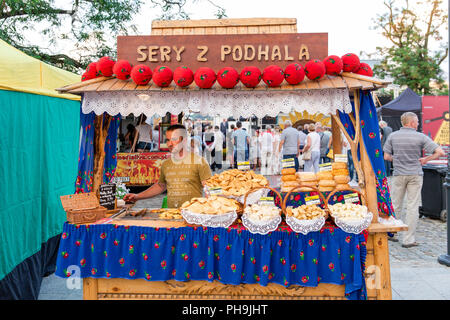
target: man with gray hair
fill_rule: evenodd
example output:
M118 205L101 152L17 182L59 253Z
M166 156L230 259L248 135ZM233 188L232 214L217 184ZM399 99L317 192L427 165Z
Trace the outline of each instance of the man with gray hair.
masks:
M417 115L411 112L406 112L401 117L402 127L397 131L390 134L387 139L383 148L385 160L393 162L394 169L392 183L392 197L395 214L400 218L404 200L406 193L406 205L407 209L403 220L408 226L408 231L403 232L402 247L408 248L419 245L415 240L415 233L419 216L419 207L421 200L421 192L423 181L423 174L422 165L426 164L428 161L436 159L445 154L441 148L427 136L416 131L418 127L418 119ZM422 154L423 150L431 155L423 157Z
M299 135L298 130L292 127L292 122L288 119L285 123L285 127L282 133L280 139L279 150L282 150L283 159L288 159L293 158L295 165L295 170L298 171L299 167L298 157L300 152L299 147L300 143L300 139Z

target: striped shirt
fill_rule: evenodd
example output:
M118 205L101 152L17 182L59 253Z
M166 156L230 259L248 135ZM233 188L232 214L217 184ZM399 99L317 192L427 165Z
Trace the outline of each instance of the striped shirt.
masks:
M393 174L394 176L405 175L423 175L422 165L419 160L422 156L422 149L427 153L433 153L439 146L428 137L422 133L418 132L414 128L401 127L398 131L391 133L388 137L383 148L384 152L392 155L393 159L393 165L394 169Z

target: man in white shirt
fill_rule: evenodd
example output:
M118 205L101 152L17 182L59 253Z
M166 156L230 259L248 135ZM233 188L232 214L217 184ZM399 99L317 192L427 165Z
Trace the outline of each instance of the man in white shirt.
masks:
M272 160L273 150L273 135L270 127L268 127L267 130L264 130L260 138L261 161L261 174L264 175L272 175L273 173L273 168L271 158Z

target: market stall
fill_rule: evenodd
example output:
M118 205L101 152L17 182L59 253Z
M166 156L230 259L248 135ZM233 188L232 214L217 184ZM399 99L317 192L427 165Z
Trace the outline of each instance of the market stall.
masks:
M376 113L370 91L386 86L387 82L349 72L344 72L334 76L326 75L317 80L306 79L295 85L284 82L276 86L261 83L251 88L238 83L228 89L217 83L207 90L193 84L181 87L173 83L165 87L152 82L140 86L131 80L122 80L112 77L101 77L64 87L58 91L83 95L82 113L94 115L97 127L94 139L105 141L108 128L103 126L104 119L108 124L115 115L144 114L150 117L154 114L177 114L196 109L202 114L218 114L222 117L276 117L279 113L302 112L331 115L334 155L341 154L341 134L349 140L359 183L358 190L336 189L336 184L328 184L326 189L308 190L283 190L283 185L269 186L263 177L254 176L252 172L235 172L229 184L220 188L223 193L240 174L248 178L246 194L238 193L239 201L234 198L236 209L230 209L229 221L206 220L188 210L192 203L167 211L152 210L141 212L126 211L116 216L85 225L64 224L57 274L63 277L72 276L75 271L84 279L84 299L250 299L303 299L307 298L350 299L391 299L391 293L387 232L403 231L406 226L379 223L394 215L382 161ZM288 46L294 38L300 61L306 53L322 58L328 55L326 36L322 34L296 34L296 19L232 19L216 21L201 21L153 22L152 33L156 38L141 39L132 37L119 39L118 58L128 57L124 50L147 42L160 46L176 44L193 44L204 54L209 50L200 44L200 37L178 36L174 34L210 34L209 48L214 53L213 44L240 41L254 47L259 41L272 46L272 57L278 57L280 46L269 33L280 33L278 41L285 44L284 53L289 59ZM271 193L258 196L256 201L272 202L275 224L263 232L251 228L246 219L249 210L248 192L256 192L253 188L269 189ZM287 218L295 215L290 208L302 205L320 207L319 219L324 223L302 233ZM367 225L347 229L331 206L349 202L357 208L365 208L364 219L370 218ZM96 192L103 181L105 151L101 147L94 155L93 185L90 191ZM222 197L213 197L211 188L205 190L208 197L200 201L201 207L211 201L224 201ZM237 63L239 51L230 45L230 54L237 54L236 59L227 61L223 54L221 65ZM198 60L185 63L193 68L206 61L203 55ZM342 161L335 172L348 172ZM307 179L298 176L299 189ZM253 60L262 67L271 62ZM246 35L241 40L229 34ZM283 66L289 63L288 59L278 63ZM151 47L139 47L141 53ZM232 207L232 204L222 204L218 207ZM68 266L78 266L78 270L71 270ZM158 38L158 31L167 36ZM175 53L183 52L174 46ZM188 220L196 217L201 220Z
M57 251L65 215L58 197L61 192L69 193L73 191L77 163L79 135L80 96L58 93L54 89L80 80L78 75L55 67L27 55L0 39L0 97L2 130L0 144L0 169L2 181L1 187L0 222L0 300L37 299L43 277L54 271Z

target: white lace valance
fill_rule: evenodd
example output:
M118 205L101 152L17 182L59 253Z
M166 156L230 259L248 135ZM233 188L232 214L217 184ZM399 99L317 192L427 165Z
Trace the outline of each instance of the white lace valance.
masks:
M119 114L126 116L132 113L136 115L143 113L148 117L155 115L164 115L168 112L175 114L197 111L204 115L217 115L223 118L242 116L246 118L253 116L260 118L267 116L275 117L280 113L288 113L294 111L301 112L306 111L311 114L319 113L324 114L334 113L338 110L348 113L352 110L347 89L326 89L322 90L274 91L221 91L207 90L178 92L174 91L147 91L85 92L82 104L82 113L89 113L93 111L98 115L106 112L111 115Z

